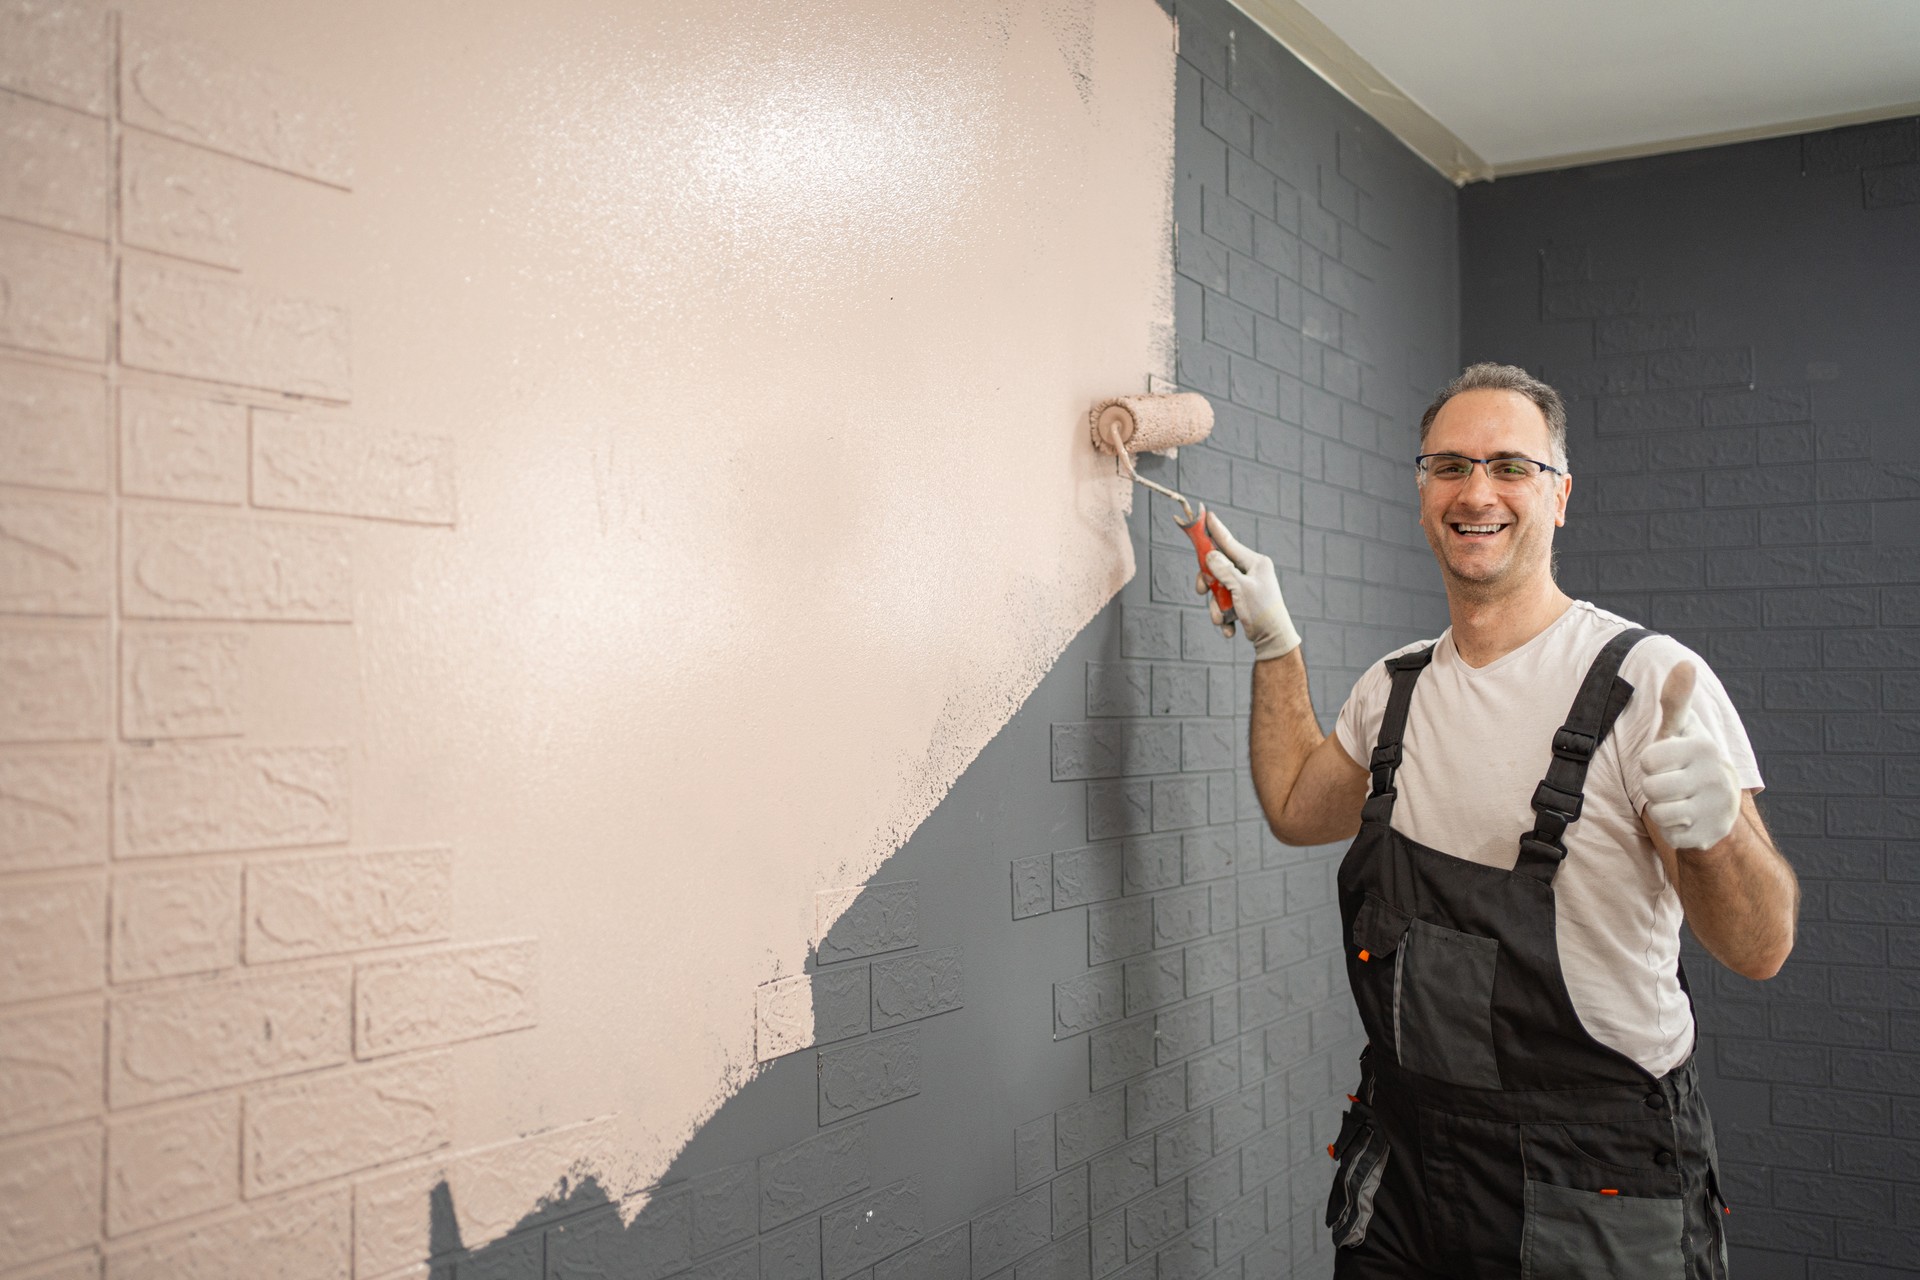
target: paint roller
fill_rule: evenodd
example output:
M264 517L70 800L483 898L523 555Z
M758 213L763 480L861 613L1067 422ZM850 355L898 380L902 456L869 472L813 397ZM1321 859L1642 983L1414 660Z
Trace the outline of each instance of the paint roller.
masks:
M1211 433L1214 412L1204 395L1187 393L1128 395L1101 400L1093 405L1089 415L1093 445L1098 451L1116 457L1130 479L1178 502L1186 519L1174 519L1193 544L1199 561L1201 578L1211 592L1222 618L1222 630L1231 636L1235 618L1230 591L1207 571L1207 557L1216 548L1206 529L1204 503L1197 508L1182 494L1138 474L1131 455L1141 452L1169 450L1202 441Z

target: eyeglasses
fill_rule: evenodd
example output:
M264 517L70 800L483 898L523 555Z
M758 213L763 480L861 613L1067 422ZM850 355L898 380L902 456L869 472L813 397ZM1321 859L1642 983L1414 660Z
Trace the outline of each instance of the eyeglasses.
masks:
M1465 482L1476 464L1483 466L1490 481L1517 484L1533 480L1544 473L1562 474L1560 469L1543 462L1523 457L1473 458L1453 453L1432 453L1415 458L1416 470L1421 479L1452 483Z

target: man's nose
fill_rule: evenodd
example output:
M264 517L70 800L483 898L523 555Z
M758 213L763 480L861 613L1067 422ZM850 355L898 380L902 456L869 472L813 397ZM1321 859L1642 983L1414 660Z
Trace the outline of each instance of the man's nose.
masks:
M1456 500L1476 505L1490 505L1495 501L1498 491L1488 472L1487 464L1476 462L1470 464L1469 476L1462 482Z

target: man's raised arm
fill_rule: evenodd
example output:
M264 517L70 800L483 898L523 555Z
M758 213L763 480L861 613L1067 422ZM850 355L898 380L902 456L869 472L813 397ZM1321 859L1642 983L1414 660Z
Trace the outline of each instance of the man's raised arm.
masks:
M1312 706L1298 632L1285 606L1272 560L1239 542L1211 511L1207 526L1218 548L1208 559L1208 570L1232 592L1236 619L1255 648L1250 735L1250 769L1258 796L1274 836L1291 845L1313 845L1348 837L1358 831L1368 772L1350 758L1332 734L1322 734ZM1216 605L1208 601L1216 624L1222 620Z

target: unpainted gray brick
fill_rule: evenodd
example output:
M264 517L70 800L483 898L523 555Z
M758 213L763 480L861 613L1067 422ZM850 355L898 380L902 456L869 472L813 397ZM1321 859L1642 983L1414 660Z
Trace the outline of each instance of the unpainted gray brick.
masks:
M1120 966L1109 966L1054 984L1054 1039L1062 1039L1112 1022L1133 1011L1126 1005L1122 972Z
M1151 805L1152 827L1154 831L1172 831L1206 825L1209 819L1207 778L1155 778L1151 785Z
M1229 1044L1195 1058L1188 1065L1188 1095L1187 1104L1190 1109L1205 1107L1237 1091L1241 1085L1241 1052L1238 1044Z
M1233 829L1216 827L1187 833L1182 838L1182 875L1185 882L1216 880L1234 875L1237 863L1237 838Z
M1920 164L1909 163L1868 169L1862 172L1862 188L1863 206L1870 210L1896 207L1920 202Z
M1602 434L1676 431L1698 426L1701 418L1701 395L1698 391L1668 390L1631 395L1610 395L1601 397L1597 403L1596 430Z
M892 1035L873 1037L839 1049L820 1052L818 1064L818 1119L822 1126L920 1093L920 1050L917 1030L912 1029Z
M1011 1280L1091 1280L1088 1234L1083 1228L1018 1262L1011 1274Z
M1125 657L1147 659L1178 659L1180 655L1180 614L1175 610L1137 607L1124 607L1121 611L1121 651Z
M1024 1190L1038 1182L1050 1179L1055 1170L1054 1158L1056 1141L1053 1115L1049 1114L1016 1126L1014 1135L1015 1173L1016 1190Z
M1153 900L1152 947L1164 947L1194 940L1210 932L1211 924L1210 895L1205 887L1160 895Z
M1152 899L1141 898L1093 905L1088 910L1088 963L1095 966L1151 950L1154 945L1154 905Z
M1582 280L1544 285L1542 292L1541 318L1546 321L1583 320L1626 315L1638 311L1640 303L1640 285L1637 280L1617 281L1600 281Z
M1130 959L1124 963L1125 983L1125 1013L1129 1017L1177 1002L1185 996L1185 969L1183 955L1178 950Z
M1175 772L1182 768L1182 725L1148 720L1106 720L1052 725L1051 739L1052 777L1057 781Z
M825 926L831 917L832 922L818 942L816 956L823 965L916 946L919 940L918 881L908 881L872 883L860 888L823 891L816 895L819 924Z
M1121 853L1122 889L1129 895L1152 892L1178 886L1182 876L1182 836L1164 836L1124 842Z
M1212 1009L1211 1000L1200 1000L1162 1011L1154 1019L1153 1035L1155 1044L1155 1058L1158 1064L1165 1065L1203 1050L1213 1044Z
M1148 715L1152 712L1151 666L1143 662L1091 662L1087 664L1086 700L1088 717L1127 717Z
M1858 169L1913 161L1920 152L1920 124L1910 118L1848 127L1805 135L1802 139L1802 170L1809 173L1841 173Z
M820 1220L816 1217L810 1217L792 1226L764 1236L760 1240L761 1262L761 1280L821 1280Z
M1012 905L1012 917L1017 920L1047 913L1052 907L1052 856L1043 854L1011 861Z
M874 962L872 969L873 1028L878 1030L959 1008L962 1004L962 956L958 947L914 954Z
M1126 1212L1128 1252L1130 1258L1137 1257L1157 1248L1185 1229L1185 1181L1175 1181L1127 1206Z
M923 1233L923 1215L919 1185L916 1179L909 1179L866 1194L851 1203L826 1212L820 1220L820 1235L825 1277L829 1280L841 1280L919 1240Z
M1056 1143L1056 1167L1067 1168L1084 1161L1124 1140L1126 1132L1125 1089L1116 1087L1092 1094L1089 1098L1060 1109L1055 1113Z
M1655 436L1646 443L1647 466L1656 471L1689 470L1734 467L1752 467L1758 460L1758 430L1753 428L1740 427L1714 430L1695 429Z
M1695 317L1692 312L1653 316L1621 316L1598 319L1595 323L1595 355L1602 356L1692 348L1695 341Z
M758 1197L755 1164L745 1161L693 1179L690 1185L691 1245L693 1255L699 1257L753 1236L756 1229Z
M1119 897L1122 892L1122 846L1113 845L1060 852L1053 855L1053 908L1058 910Z
M1155 790L1148 781L1094 781L1087 785L1088 840L1101 840L1124 836L1143 834L1153 829Z
M1238 978L1238 959L1237 946L1233 938L1226 937L1193 944L1185 949L1185 989L1188 996L1199 995L1230 984Z
M1812 422L1812 394L1807 388L1707 392L1702 398L1702 422L1706 427Z
M974 1217L971 1223L972 1274L975 1280L981 1280L1025 1255L1047 1244L1051 1238L1051 1189L1044 1185L1021 1194Z
M1145 1137L1094 1158L1089 1166L1091 1211L1096 1215L1103 1215L1122 1206L1153 1188L1155 1184L1154 1169L1155 1154L1153 1137Z
M869 1186L870 1152L867 1126L861 1120L826 1131L758 1160L760 1191L760 1227L764 1231L791 1221Z
M1089 1167L1083 1166L1053 1180L1051 1184L1053 1213L1053 1232L1056 1237L1085 1228L1089 1219Z
M1144 1073L1155 1065L1156 1037L1154 1019L1143 1017L1093 1031L1089 1037L1090 1057L1090 1087L1096 1091Z

